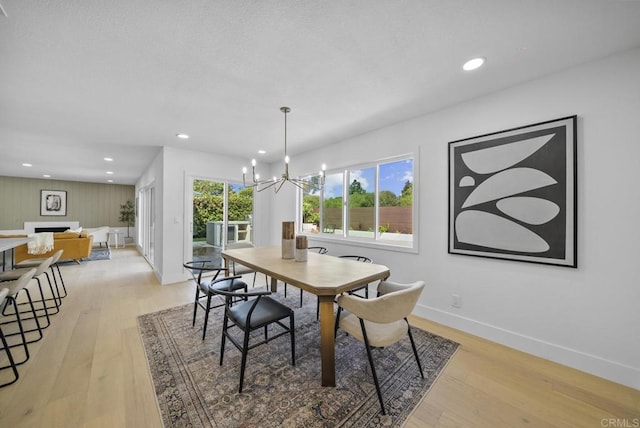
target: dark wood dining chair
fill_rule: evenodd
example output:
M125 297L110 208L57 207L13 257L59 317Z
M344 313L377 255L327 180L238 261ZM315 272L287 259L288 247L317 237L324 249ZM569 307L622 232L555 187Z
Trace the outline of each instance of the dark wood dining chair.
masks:
M220 365L223 365L224 351L227 338L242 354L241 361L239 387L238 392L242 393L248 350L289 333L291 340L291 355L292 365L295 366L295 340L294 311L287 306L269 297L270 291L255 291L249 292L229 291L221 289L212 289L212 293L224 296L225 300L225 309L223 321L220 354ZM250 344L250 335L252 331L264 328L264 339ZM281 331L270 337L268 335L268 327L273 324L279 325ZM243 331L242 341L238 340L230 331L234 326ZM289 326L281 321L289 317ZM240 299L247 299L245 302L233 303Z
M192 325L195 326L198 307L202 308L205 312L205 316L203 328L202 340L205 339L210 310L224 305L224 303L212 304L215 289L234 290L242 290L247 291L247 284L241 280L241 276L227 277L218 278L221 272L226 272L226 268L222 267L210 260L195 260L186 262L183 265L191 274L196 287ZM203 280L203 275L209 275L213 275L211 279L205 276Z

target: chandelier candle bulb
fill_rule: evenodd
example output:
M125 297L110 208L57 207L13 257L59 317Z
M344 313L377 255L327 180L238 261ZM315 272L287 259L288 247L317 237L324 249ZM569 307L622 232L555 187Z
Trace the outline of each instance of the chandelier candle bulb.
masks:
M282 224L282 259L294 259L295 255L295 225L293 221L283 221Z
M306 236L296 236L296 243L295 260L299 262L306 262L307 260L308 244Z

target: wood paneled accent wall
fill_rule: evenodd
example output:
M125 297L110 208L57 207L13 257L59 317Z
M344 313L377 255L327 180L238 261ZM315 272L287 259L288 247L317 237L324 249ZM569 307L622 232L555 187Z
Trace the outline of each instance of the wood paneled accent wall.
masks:
M23 229L24 221L78 221L82 227L97 227L101 226L126 227L124 223L118 221L120 213L120 206L130 199L135 205L135 186L131 185L106 184L55 180L0 176L0 230L10 230ZM55 190L67 192L67 216L40 216L40 198L41 190Z

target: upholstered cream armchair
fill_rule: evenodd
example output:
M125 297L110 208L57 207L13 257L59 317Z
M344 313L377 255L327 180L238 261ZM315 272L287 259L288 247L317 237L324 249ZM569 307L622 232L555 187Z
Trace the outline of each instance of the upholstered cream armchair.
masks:
M379 401L382 409L382 414L386 413L375 368L371 352L371 347L387 347L397 342L408 335L411 342L412 347L421 376L424 377L420 361L408 321L407 316L412 312L425 285L425 281L418 281L408 284L402 284L390 281L383 281L378 286L378 297L370 299L364 299L356 295L345 294L339 297L337 301L339 306L336 318L336 335L339 328L365 344L368 358L370 364Z
M86 228L84 229L87 233L93 236L93 245L98 244L102 247L103 242L108 249L109 246L108 235L110 228L106 226L95 228Z

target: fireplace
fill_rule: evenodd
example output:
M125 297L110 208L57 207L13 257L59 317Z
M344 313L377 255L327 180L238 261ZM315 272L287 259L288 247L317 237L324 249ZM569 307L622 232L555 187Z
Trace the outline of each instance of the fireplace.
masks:
M26 234L38 232L53 231L64 231L68 229L77 229L80 227L78 221L50 221L48 222L41 221L37 222L24 222L24 230Z
M70 229L69 227L35 227L34 230L35 233L46 232L63 232Z

